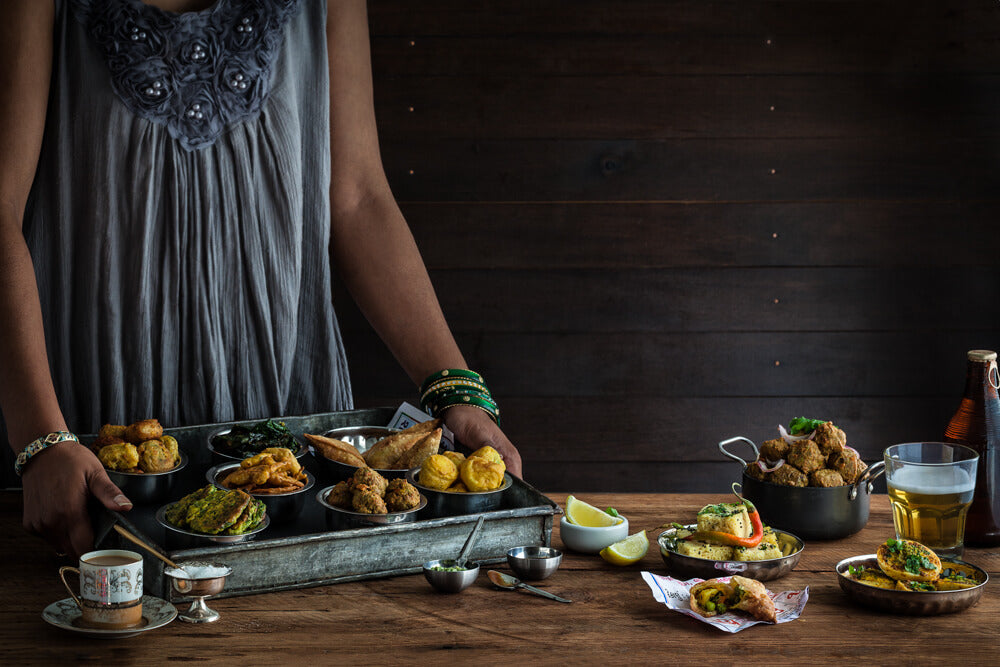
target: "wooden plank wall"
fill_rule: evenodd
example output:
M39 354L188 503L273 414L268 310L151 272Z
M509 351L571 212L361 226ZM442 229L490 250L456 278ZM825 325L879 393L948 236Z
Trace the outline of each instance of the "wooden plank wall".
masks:
M716 451L717 441L738 434L760 441L775 435L777 424L799 415L834 419L870 462L893 442L939 438L963 391L966 349L1000 347L997 206L1000 196L1000 5L994 0L936 1L557 1L372 0L370 10L376 101L384 161L393 187L425 257L446 314L471 365L484 373L503 408L503 427L524 453L526 479L543 489L577 491L725 491L741 469ZM337 294L360 408L415 399L415 390L344 294Z

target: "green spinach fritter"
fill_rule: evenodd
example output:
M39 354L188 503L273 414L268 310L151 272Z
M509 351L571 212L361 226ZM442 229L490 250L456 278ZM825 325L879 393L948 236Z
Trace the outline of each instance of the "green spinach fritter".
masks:
M262 501L252 499L246 492L238 490L225 490L209 485L184 497L165 512L166 520L179 528L207 534L242 534L258 526L263 519L265 507Z

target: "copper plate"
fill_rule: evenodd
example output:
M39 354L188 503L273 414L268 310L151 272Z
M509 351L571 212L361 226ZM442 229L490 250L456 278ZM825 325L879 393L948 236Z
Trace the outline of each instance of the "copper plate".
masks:
M956 559L942 559L943 568L947 569L951 563L962 566L967 572L971 570L972 577L982 583L972 588L947 591L917 592L883 589L858 582L846 575L850 566L878 569L876 554L868 554L844 559L837 564L836 571L840 586L851 599L860 604L896 614L913 615L934 615L958 612L975 604L981 597L989 578L987 573L975 565Z

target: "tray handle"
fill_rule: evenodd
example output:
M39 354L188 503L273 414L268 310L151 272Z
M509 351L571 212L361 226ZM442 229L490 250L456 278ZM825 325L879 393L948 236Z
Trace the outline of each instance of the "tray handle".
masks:
M759 451L754 442L747 438L738 436L719 442L718 444L718 448L725 456L741 463L746 468L749 464L748 462L737 455L732 453L726 449L726 445L738 442L743 442L749 445L752 449L754 453L754 461L759 457Z
M885 463L882 459L866 469L858 480L852 486L849 496L850 501L856 499L861 485L865 484L866 491L869 495L873 493L874 489L874 481L877 477L885 472Z

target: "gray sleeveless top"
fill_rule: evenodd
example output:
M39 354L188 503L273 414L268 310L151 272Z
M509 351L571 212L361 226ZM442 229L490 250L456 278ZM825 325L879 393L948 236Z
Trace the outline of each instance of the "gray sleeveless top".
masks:
M332 303L330 246L328 78L325 33L326 3L321 0L220 0L204 11L173 15L135 0L56 0L55 49L47 120L40 162L26 212L24 229L38 279L49 359L60 404L72 429L88 433L101 425L154 417L169 426L347 409L352 407L347 365Z

